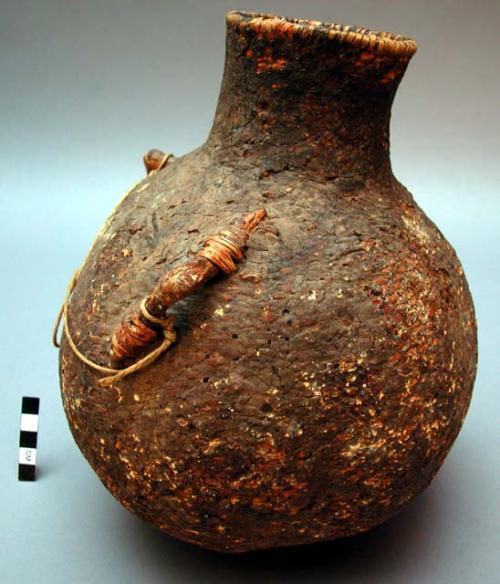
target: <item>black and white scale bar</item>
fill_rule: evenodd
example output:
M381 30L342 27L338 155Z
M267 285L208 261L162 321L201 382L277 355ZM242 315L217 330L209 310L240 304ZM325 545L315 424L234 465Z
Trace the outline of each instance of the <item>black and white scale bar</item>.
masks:
M23 397L22 402L22 410L20 424L19 459L18 470L18 479L21 481L34 481L36 472L37 439L38 433L38 419L40 399L36 397Z

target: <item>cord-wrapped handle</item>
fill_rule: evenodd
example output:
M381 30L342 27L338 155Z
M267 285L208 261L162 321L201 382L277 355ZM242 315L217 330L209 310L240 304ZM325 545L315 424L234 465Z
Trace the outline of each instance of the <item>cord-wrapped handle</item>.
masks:
M152 293L145 297L140 304L139 309L126 319L112 337L111 360L112 367L120 367L136 358L164 335L166 331L173 331L173 319L167 315L168 308L181 299L197 291L209 280L222 271L227 274L235 272L238 264L244 257L243 250L247 243L249 236L266 215L265 209L260 209L247 215L239 222L232 225L207 239L195 258L176 268L167 272L157 283Z
M138 310L126 319L112 337L110 365L106 366L95 362L81 352L72 336L68 320L69 304L81 270L76 271L68 287L65 299L55 321L52 337L53 345L59 348L58 332L61 322L64 322L64 333L68 343L76 357L89 367L107 375L98 381L99 386L107 387L148 366L161 356L176 340L173 317L167 315L167 309L179 300L196 291L219 272L231 273L237 270L237 264L244 258L243 249L247 242L249 235L266 215L264 208L247 215L240 221L206 240L203 247L198 253L196 258L175 269L168 272L159 280L153 292L142 300ZM174 156L153 148L142 157L149 177L156 174L167 165ZM135 189L136 185L127 192L126 196Z

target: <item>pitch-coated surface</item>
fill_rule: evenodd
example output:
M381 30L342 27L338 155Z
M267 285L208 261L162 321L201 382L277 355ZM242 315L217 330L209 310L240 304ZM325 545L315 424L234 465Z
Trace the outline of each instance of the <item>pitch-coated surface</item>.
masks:
M468 287L453 249L390 173L388 122L392 100L408 61L405 41L371 50L358 44L367 40L367 32L347 41L327 26L230 13L225 72L215 123L206 145L146 179L119 205L98 236L70 300L68 329L85 355L100 363L107 361L110 335L147 294L164 271L187 261L196 244L235 218L264 206L268 213L248 242L247 258L237 273L219 279L173 308L178 330L177 344L151 366L107 388L96 386L99 376L78 360L65 341L60 355L64 405L75 440L104 483L124 505L168 533L216 550L239 551L308 543L361 533L394 515L432 480L458 433L469 404L476 365L476 324Z

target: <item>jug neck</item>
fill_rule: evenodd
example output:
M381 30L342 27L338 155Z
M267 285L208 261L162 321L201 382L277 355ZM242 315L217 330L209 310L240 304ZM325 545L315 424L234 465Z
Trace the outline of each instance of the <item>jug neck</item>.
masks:
M264 173L295 170L324 179L346 176L362 176L391 173L389 151L389 127L391 107L395 93L416 46L413 41L399 36L314 21L296 20L252 13L230 12L227 18L226 55L224 76L214 122L207 144L214 156L232 158L235 164L261 164Z

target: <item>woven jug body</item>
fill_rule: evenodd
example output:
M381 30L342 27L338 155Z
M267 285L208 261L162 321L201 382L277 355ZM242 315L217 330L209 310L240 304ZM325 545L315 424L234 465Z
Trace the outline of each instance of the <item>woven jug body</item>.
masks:
M60 361L63 403L76 442L104 484L125 507L169 534L211 549L237 551L314 542L360 533L390 518L430 483L458 434L470 400L476 365L476 328L472 302L462 268L451 246L392 174L389 156L389 122L393 97L415 48L414 42L390 34L253 14L229 13L226 65L215 121L207 142L198 150L169 162L163 170L144 179L119 205L98 236L82 270L68 309L68 325L81 352L97 362L107 363L111 335L167 269L180 265L194 255L209 235L247 212L264 207L267 214L248 241L244 260L236 273L216 275L204 288L178 302L173 309L178 341L153 364L104 389L98 385L99 375L79 360L64 337Z

